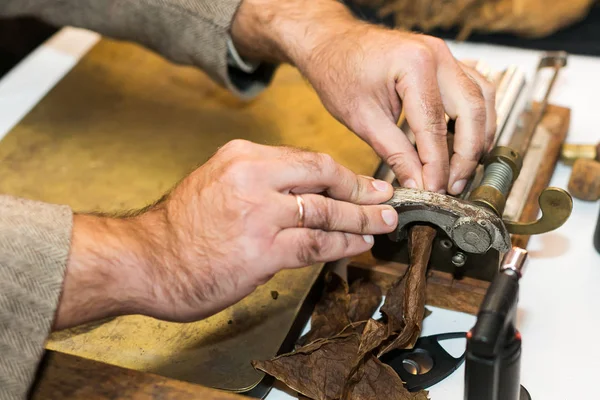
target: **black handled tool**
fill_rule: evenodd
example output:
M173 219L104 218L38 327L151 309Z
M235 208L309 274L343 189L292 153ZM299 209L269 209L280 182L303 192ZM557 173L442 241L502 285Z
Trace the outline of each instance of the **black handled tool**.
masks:
M527 256L527 251L517 247L513 247L504 258L498 274L492 282L487 292L478 314L476 324L467 335L467 350L465 366L465 400L525 400L531 398L527 392L520 384L521 335L516 328L516 311L518 299L519 281L522 276Z

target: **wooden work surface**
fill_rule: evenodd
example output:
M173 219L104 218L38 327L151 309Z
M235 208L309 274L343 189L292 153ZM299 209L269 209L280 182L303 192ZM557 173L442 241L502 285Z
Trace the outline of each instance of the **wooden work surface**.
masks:
M156 399L185 400L197 399L206 400L240 400L247 397L204 387L151 374L109 365L75 356L49 351L45 356L36 381L31 392L31 400L81 399L90 400L145 400Z

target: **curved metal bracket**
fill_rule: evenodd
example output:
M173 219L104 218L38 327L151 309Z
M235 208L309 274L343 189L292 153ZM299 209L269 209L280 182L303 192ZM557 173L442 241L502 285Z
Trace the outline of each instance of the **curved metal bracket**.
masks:
M466 252L481 254L486 253L491 247L502 253L508 251L511 247L510 235L501 219L491 211L466 201L445 195L419 190L400 188L396 188L393 197L386 204L393 206L396 210L399 216L397 229L388 236L393 241L401 241L407 237L407 230L410 224L416 222L424 222L432 224L443 230L460 249Z
M554 230L563 225L567 220L572 212L573 204L571 195L563 189L553 187L545 188L540 195L538 200L542 214L541 218L536 221L527 223L508 221L504 221L506 228L511 234L530 235L540 234Z

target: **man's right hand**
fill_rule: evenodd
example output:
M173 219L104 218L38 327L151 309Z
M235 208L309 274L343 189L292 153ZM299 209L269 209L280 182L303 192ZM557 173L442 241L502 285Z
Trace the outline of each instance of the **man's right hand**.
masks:
M397 214L392 207L379 204L391 198L393 190L388 183L357 175L338 164L330 156L284 147L270 147L237 140L222 147L213 158L186 178L163 200L139 214L128 218L111 218L83 215L75 215L72 248L55 327L62 328L109 316L131 313L139 313L166 320L191 321L209 316L240 300L281 270L349 257L368 250L374 244L372 235L391 232L397 224ZM297 195L302 197L304 215L302 219Z

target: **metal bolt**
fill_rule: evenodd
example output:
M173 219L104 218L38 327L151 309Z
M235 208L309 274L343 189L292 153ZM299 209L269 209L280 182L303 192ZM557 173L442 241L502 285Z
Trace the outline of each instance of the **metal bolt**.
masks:
M510 166L506 163L502 161L496 161L489 164L485 169L483 179L480 186L491 186L498 190L505 196L506 196L512 182L513 176L513 172Z
M451 260L453 264L457 267L461 267L464 266L465 263L467 258L465 254L461 252L457 252L452 258Z

